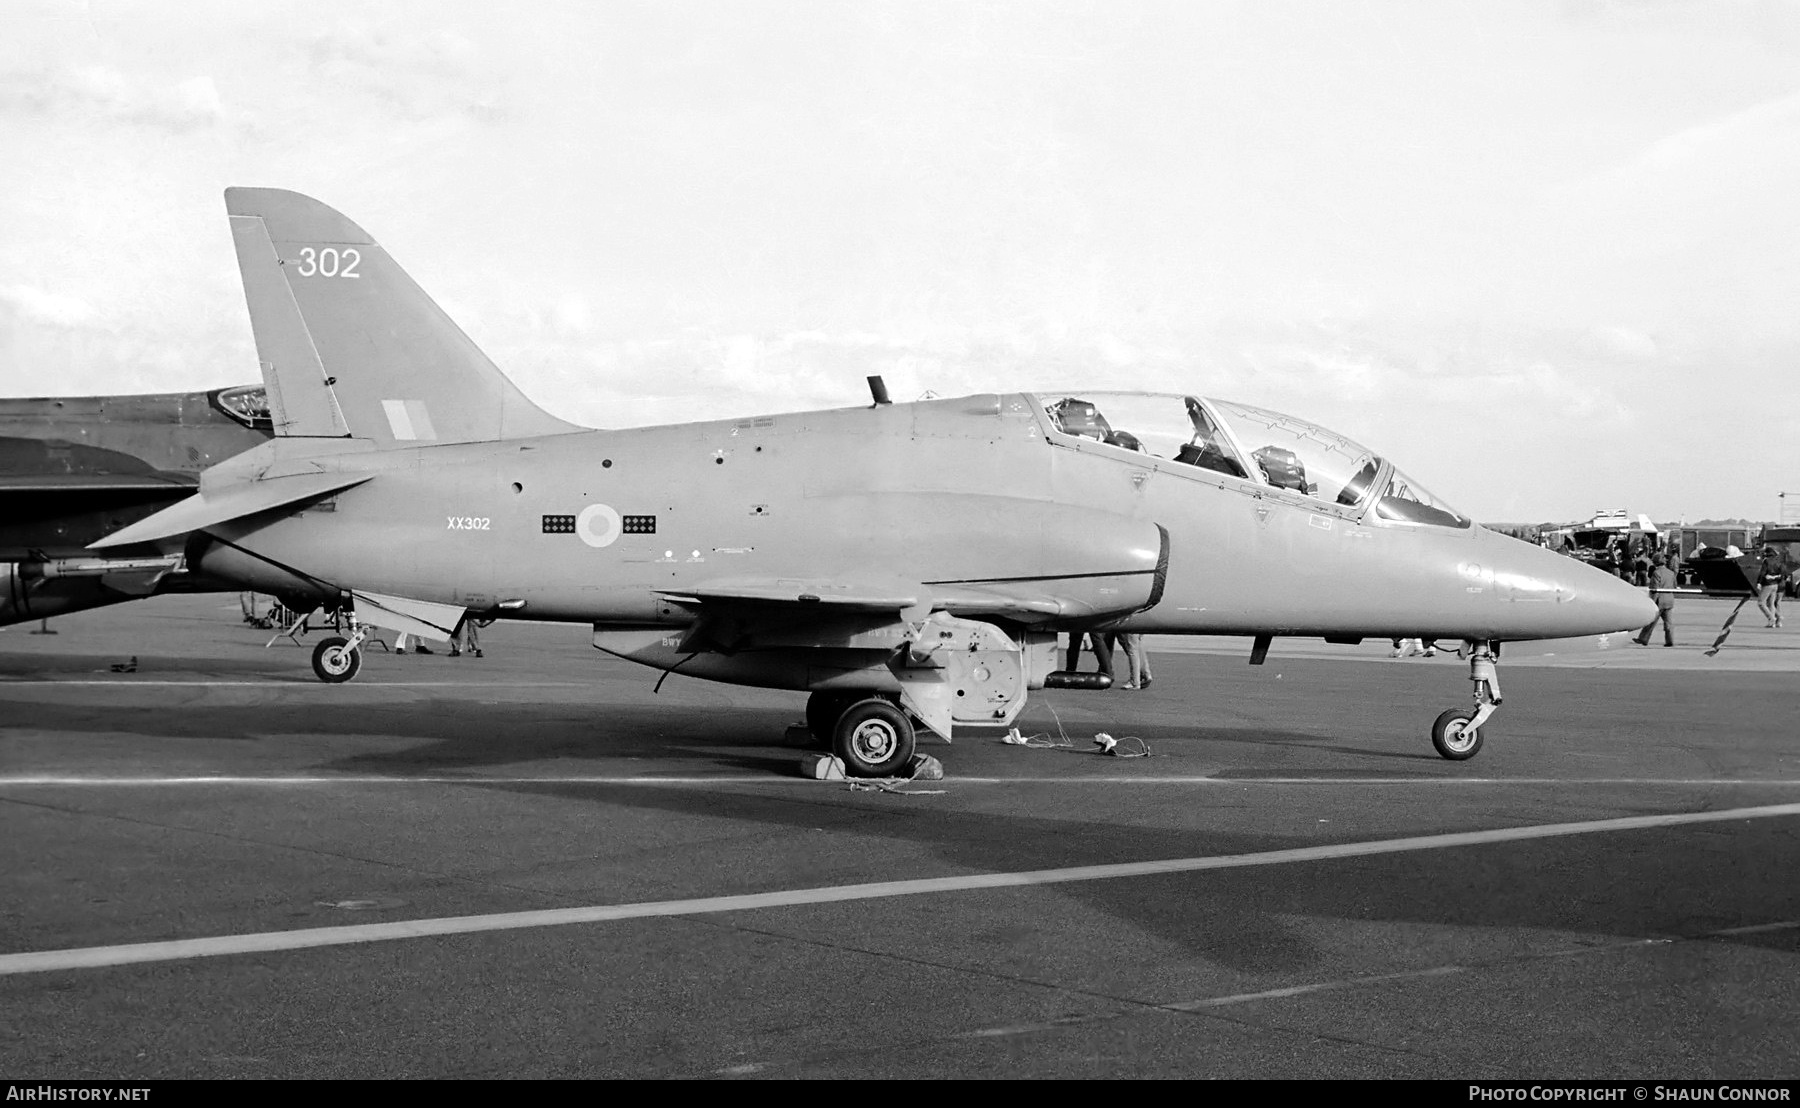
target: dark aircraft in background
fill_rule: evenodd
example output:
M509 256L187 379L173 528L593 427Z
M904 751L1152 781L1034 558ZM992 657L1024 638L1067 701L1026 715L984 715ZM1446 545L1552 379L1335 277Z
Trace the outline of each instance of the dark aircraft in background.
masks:
M1641 629L1656 611L1640 589L1569 559L1480 527L1378 454L1309 421L1226 400L1084 388L890 404L879 387L874 406L614 431L580 429L546 414L522 395L366 232L332 208L290 191L231 188L225 198L277 437L202 474L199 493L93 544L106 552L184 555L188 566L241 587L354 611L355 631L318 644L313 666L327 682L353 677L368 624L443 639L466 617L590 622L597 648L672 674L809 693L808 724L860 775L883 776L909 763L918 724L947 740L956 726L1011 724L1033 688L1105 686L1056 668L1058 634L1087 630L1247 636L1260 663L1274 636L1433 638L1466 642L1475 704L1439 715L1431 739L1445 758L1471 757L1500 698L1495 665L1499 643Z
M86 548L96 540L194 494L204 469L265 442L273 435L262 385L197 393L57 398L0 399L0 625L52 616L203 584L184 571L179 552L148 551L141 556L102 556Z

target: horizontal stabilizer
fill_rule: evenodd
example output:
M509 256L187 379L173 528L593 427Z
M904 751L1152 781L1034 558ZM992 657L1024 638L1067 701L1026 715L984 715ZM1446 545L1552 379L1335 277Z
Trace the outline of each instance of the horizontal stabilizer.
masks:
M448 641L467 610L461 605L449 605L352 590L356 616L360 622L405 634L415 635L436 641Z
M90 544L89 549L102 549L160 540L346 489L370 480L371 473L337 473L306 474L231 484L215 492L205 490Z

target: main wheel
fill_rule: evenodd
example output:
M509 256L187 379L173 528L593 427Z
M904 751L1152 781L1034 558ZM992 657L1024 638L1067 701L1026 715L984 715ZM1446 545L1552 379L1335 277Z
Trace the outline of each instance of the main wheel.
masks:
M886 699L872 698L859 701L849 706L838 719L834 735L834 753L842 759L849 775L863 777L887 777L906 766L912 758L915 746L914 730L904 711Z
M341 637L332 636L324 639L316 646L312 656L312 665L316 675L322 682L333 683L347 682L356 676L362 663L362 653L360 648L348 648L347 640Z
M811 693L806 706L806 723L813 736L822 744L829 745L834 741L836 725L843 712L851 705L863 698L865 694L843 690L821 690Z
M1439 715L1432 728L1432 743L1439 754L1445 759L1461 761L1471 758L1479 751L1483 741L1481 729L1468 727L1467 723L1474 718L1474 711L1468 708L1449 709Z

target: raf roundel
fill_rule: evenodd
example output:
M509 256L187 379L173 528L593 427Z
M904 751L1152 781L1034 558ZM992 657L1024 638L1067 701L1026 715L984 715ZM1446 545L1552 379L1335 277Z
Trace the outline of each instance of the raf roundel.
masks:
M579 538L590 547L600 548L608 546L617 540L622 532L622 519L618 512L605 504L590 504L576 516L575 530Z

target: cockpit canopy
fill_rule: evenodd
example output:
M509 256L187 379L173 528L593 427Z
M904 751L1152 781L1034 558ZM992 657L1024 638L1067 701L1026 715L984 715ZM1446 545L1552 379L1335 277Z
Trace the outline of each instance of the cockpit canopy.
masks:
M1056 432L1200 468L1252 484L1281 489L1345 508L1361 509L1372 503L1374 516L1388 523L1468 528L1470 521L1380 457L1350 439L1308 421L1237 402L1162 394L1077 392L1044 394L1039 398Z

